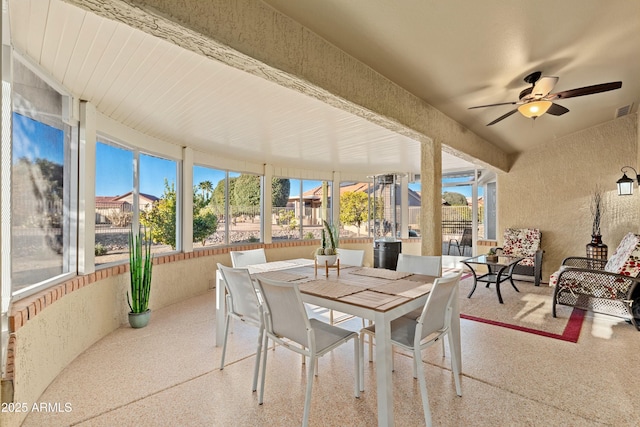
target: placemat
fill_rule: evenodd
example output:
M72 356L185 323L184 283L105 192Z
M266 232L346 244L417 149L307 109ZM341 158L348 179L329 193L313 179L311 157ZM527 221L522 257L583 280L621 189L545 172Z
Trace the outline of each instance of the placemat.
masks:
M354 271L350 271L350 274L370 277L379 278L390 280L396 280L404 278L411 275L412 273L394 271L394 270L383 269L377 268L365 267Z
M409 300L409 298L382 293L369 290L364 291L349 295L338 298L341 301L368 308L379 309L384 307L384 311L395 307Z
M253 276L273 280L287 282L291 282L306 279L308 279L308 276L300 274L294 274L289 272L279 271L268 271L266 272L255 273Z
M391 295L403 296L409 298L415 298L430 292L433 286L433 283L424 283L420 284L414 281L408 280L398 280L374 287L372 290Z
M341 268L340 281L343 283L351 285L358 286L365 289L381 285L391 281L388 279L374 277L358 275L354 274L350 271L344 271L343 272ZM330 273L329 279L331 279L331 271Z
M301 292L328 298L333 298L333 299L361 292L364 288L357 286L349 285L344 283L331 280L324 280L314 280L300 284L299 288Z

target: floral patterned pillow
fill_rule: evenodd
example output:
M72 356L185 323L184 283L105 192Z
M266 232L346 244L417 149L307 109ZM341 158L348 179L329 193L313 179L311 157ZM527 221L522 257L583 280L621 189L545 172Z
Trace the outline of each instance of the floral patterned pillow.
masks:
M540 246L541 234L539 229L510 229L505 230L504 234L503 253L510 256L521 256L527 258L534 257Z
M640 236L633 233L628 233L622 240L605 266L604 270L608 272L623 274L628 276L635 277L640 273Z

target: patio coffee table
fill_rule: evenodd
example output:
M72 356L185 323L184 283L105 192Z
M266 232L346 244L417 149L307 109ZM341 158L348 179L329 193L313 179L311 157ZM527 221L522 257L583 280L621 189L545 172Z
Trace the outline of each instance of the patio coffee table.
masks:
M502 256L497 256L491 257L487 255L481 255L460 261L468 266L474 277L474 286L466 298L470 298L475 290L478 282L482 282L487 283L486 287L489 287L491 283L496 283L496 290L499 301L502 305L503 301L500 290L500 283L508 279L515 290L519 292L513 281L512 276L515 265L523 259L522 257ZM474 267L479 265L484 265L488 268L488 273L478 276Z

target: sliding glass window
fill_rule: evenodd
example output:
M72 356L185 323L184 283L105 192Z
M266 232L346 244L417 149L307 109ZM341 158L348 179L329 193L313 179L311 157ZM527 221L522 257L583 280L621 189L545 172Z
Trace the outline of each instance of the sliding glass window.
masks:
M148 154L139 154L139 186L140 190L138 204L141 224L151 236L154 243L153 253L169 252L181 249L177 228L179 207L181 195L177 191L177 184L178 162Z
M340 235L343 237L365 237L369 236L371 231L372 187L370 182L351 182L342 182L340 185L340 217L341 231Z
M25 295L34 291L44 282L66 273L73 273L76 269L74 253L75 244L71 237L76 235L77 225L70 215L73 209L72 204L77 197L77 186L70 181L77 171L77 129L70 126L63 121L63 105L69 99L57 91L37 75L14 58L13 65L12 107L11 202L11 279L13 294Z
M324 219L333 224L331 204L332 184L328 181L304 180L280 178L274 178L272 221L272 235L274 240L289 239L320 239Z
M136 212L133 194L134 185L133 181L134 155L133 151L100 137L96 147L95 230L95 261L96 265L128 259L128 234Z

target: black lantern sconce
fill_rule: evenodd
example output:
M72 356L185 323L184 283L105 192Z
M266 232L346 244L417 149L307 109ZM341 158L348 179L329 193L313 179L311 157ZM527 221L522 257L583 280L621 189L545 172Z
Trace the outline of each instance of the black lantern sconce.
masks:
M627 195L632 195L633 193L634 179L627 176L625 170L626 169L631 169L635 174L636 179L634 180L640 184L640 176L634 168L629 166L625 166L621 168L621 172L623 172L623 176L617 181L618 191L618 196Z

